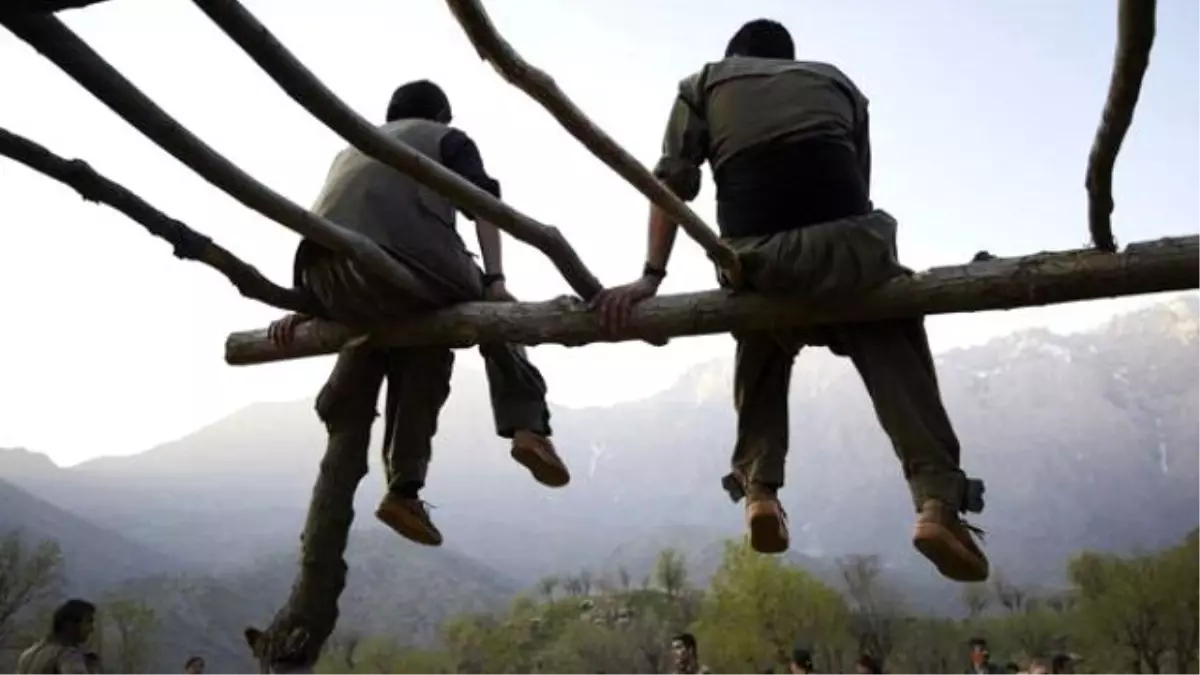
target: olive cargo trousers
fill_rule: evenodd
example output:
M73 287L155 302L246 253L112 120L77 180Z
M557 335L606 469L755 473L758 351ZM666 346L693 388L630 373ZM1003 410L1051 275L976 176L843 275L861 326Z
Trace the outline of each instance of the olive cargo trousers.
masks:
M867 389L878 418L899 459L918 511L926 499L939 499L952 508L960 508L965 478L960 468L960 445L941 401L936 373L922 318L803 327L795 329L734 333L737 346L734 381L737 437L732 463L733 471L725 482L735 500L749 482L775 487L783 486L789 441L788 394L794 360L803 346L823 346L852 360ZM912 273L897 262L895 240L897 223L888 213L879 211L761 237L729 238L728 243L741 255L751 290L825 303L868 291L895 277Z
M317 397L316 410L333 437L343 430L357 438L363 426L369 427L376 414L376 405L383 380L388 382L385 407L384 461L389 486L417 489L424 485L439 413L449 395L454 356L452 349L439 346L384 348L359 343L343 349L330 376ZM424 246L421 270L413 270L416 278L430 280L425 298L401 297L365 277L353 261L333 254L323 254L303 272L303 283L334 319L352 326L388 318L398 318L462 302L483 299L482 273L453 230L434 225L446 232L432 232L425 242L443 240L439 246ZM516 430L528 430L548 437L551 432L544 379L519 345L493 344L479 346L485 365L497 435L510 439Z

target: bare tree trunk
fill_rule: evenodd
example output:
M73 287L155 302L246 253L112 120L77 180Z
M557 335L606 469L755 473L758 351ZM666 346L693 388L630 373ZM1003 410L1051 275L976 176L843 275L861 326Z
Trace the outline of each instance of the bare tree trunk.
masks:
M370 441L370 422L350 430L332 433L311 498L302 540L301 567L288 599L265 633L247 628L247 637L263 672L297 672L310 669L320 656L321 649L335 627L338 617L338 599L345 586L347 567L344 554L353 517L353 500L358 485L367 472L367 452Z

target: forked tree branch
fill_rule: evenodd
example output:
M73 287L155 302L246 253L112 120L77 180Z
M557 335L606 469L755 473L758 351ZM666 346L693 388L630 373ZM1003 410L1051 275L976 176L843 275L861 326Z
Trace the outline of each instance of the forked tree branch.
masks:
M732 280L741 278L740 263L735 253L694 211L611 137L586 116L557 85L551 76L524 60L497 31L479 0L447 0L453 13L482 59L491 63L503 78L538 102L570 133L603 162L664 211L695 241L704 249L710 258L729 273Z
M275 285L259 271L207 237L159 211L134 193L93 170L87 163L79 159L69 160L28 139L0 128L0 154L73 188L85 200L105 204L119 211L140 224L151 234L172 244L176 258L201 262L223 274L244 296L284 310L316 314L315 310L300 291Z
M419 293L421 285L412 272L370 240L310 212L260 183L194 135L160 108L53 15L0 15L0 23L55 64L79 84L142 133L205 179L246 206L326 248L352 257L381 282L403 293Z
M1117 245L1112 231L1111 218L1114 207L1112 190L1115 162L1134 115L1156 31L1156 0L1119 0L1118 31L1112 74L1100 124L1097 130L1089 156L1086 176L1089 228L1093 244L1102 251L1114 252Z
M787 298L713 291L657 297L636 306L628 329L616 334L604 331L598 315L576 300L564 298L538 303L469 303L395 324L380 326L371 333L378 344L468 346L479 343L504 342L532 345L551 343L575 346L591 343L684 336L840 322L855 322L925 315L1010 309L1094 299L1197 288L1200 259L1200 237L1190 236L1133 244L1117 255L1091 249L1037 254L1014 258L995 258L963 265L940 267L890 282L866 297L818 306ZM247 365L333 353L362 333L321 320L303 326L287 349L276 348L262 329L231 334L226 343L226 361L233 365Z
M235 42L296 102L362 152L394 168L449 199L457 206L489 221L518 239L540 250L553 262L577 294L587 299L598 293L602 287L558 229L542 224L512 208L438 163L403 143L380 133L375 126L356 113L342 101L280 43L273 34L236 0L194 0L195 4Z

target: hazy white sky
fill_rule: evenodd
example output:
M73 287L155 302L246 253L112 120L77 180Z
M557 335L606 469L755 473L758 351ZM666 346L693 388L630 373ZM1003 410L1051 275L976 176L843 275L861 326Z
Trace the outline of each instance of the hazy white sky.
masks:
M922 0L918 2L795 0L694 3L621 0L493 0L486 4L501 31L528 59L548 71L589 115L647 164L654 160L676 81L721 52L728 37L743 21L765 15L789 25L803 57L835 62L856 79L873 102L874 200L901 219L901 255L914 268L965 261L982 247L1001 255L1080 246L1086 239L1083 169L1108 79L1115 37L1115 0ZM5 217L0 233L0 287L4 288L0 354L0 446L25 445L69 464L99 455L135 452L180 435L252 401L311 396L331 365L329 358L235 370L222 362L222 344L228 331L263 325L277 313L240 298L220 276L200 265L175 261L168 246L112 210L81 202L70 190L10 162L0 161ZM478 60L442 2L435 0L255 0L248 7L341 96L367 117L379 119L393 86L411 79L430 77L448 89L459 125L474 135L511 203L535 217L559 225L604 283L627 282L643 261L645 201L558 127L548 115ZM190 3L183 0L121 0L64 15L71 26L153 98L205 140L279 192L307 207L341 141L292 102ZM296 236L238 205L151 144L14 37L0 34L0 125L92 165L287 283ZM1161 0L1158 38L1135 123L1117 166L1115 228L1121 242L1196 232L1198 220L1198 4L1193 0ZM663 389L690 364L730 352L733 342L721 337L677 341L664 350L637 344L535 349L556 401L572 405L605 404ZM1022 311L930 319L935 349L974 343L1031 324L1072 331L1147 300L1133 299ZM535 251L508 240L509 287L521 297L537 300L567 291L553 267ZM710 287L712 272L698 247L682 240L664 292ZM695 207L708 218L714 210L708 185ZM474 354L460 353L460 364L474 366Z

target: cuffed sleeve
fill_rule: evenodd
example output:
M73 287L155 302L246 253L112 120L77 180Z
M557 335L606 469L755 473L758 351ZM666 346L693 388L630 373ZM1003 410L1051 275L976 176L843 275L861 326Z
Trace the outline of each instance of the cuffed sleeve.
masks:
M440 148L444 165L476 186L497 198L501 199L501 188L499 183L486 172L480 152L475 142L463 132L457 129L451 129L442 139ZM464 211L464 215L474 220L474 216Z
M681 200L690 201L696 197L700 189L701 167L707 158L709 138L707 125L697 98L704 95L695 84L698 75L683 82L672 108L664 136L662 154L654 169L654 175L665 183Z

